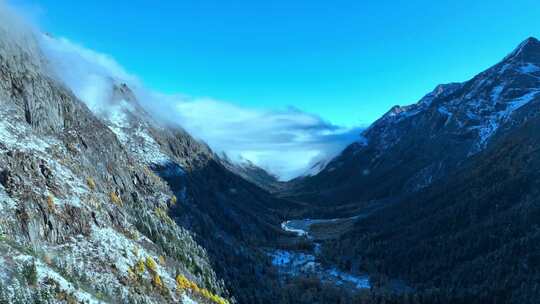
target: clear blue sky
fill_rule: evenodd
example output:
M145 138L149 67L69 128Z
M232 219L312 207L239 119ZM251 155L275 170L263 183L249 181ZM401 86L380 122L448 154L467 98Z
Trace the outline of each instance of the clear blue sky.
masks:
M221 1L193 0L131 1L13 0L12 3L36 15L42 28L57 36L63 36L98 51L110 54L129 71L139 76L148 87L167 93L183 93L195 96L207 96L245 106L279 109L290 105L317 115L336 124L352 126L373 121L395 104L408 104L416 101L439 83L465 80L498 61L528 36L540 36L540 5L537 0L498 1L494 0L462 1L411 0L407 1L357 1L277 0L271 1L235 0Z

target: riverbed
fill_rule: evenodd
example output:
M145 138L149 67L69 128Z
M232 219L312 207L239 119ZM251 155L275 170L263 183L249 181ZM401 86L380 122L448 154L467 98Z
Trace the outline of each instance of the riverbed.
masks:
M281 224L281 228L285 231L295 233L298 238L303 240L308 239L313 243L313 250L309 251L291 250L275 250L270 253L272 259L272 263L282 275L295 277L304 276L317 276L322 282L329 283L348 288L363 289L367 289L371 288L370 280L368 274L355 274L344 272L335 267L322 264L319 260L321 243L310 232L312 225L321 225L328 224L337 225L348 222L356 218L347 218L345 219L314 219L294 220L286 221Z

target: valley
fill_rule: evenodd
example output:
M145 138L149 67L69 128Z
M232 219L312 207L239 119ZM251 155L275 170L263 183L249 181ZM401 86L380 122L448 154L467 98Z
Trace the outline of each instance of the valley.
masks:
M540 41L530 36L494 65L464 82L440 84L414 104L394 107L355 136L341 152L317 163L315 169L286 183L249 160L235 161L185 130L180 122L152 109L155 101L130 76L131 83L100 64L106 59L90 60L91 51L72 46L60 52L67 42L18 23L0 25L0 303L95 304L111 303L284 304L479 304L490 303L535 304L540 297L540 83ZM294 110L290 116L279 113L276 120L288 126L292 116L300 116L308 122L294 128L309 129L320 120ZM100 88L82 89L72 79L88 75ZM78 60L84 62L65 75L62 70ZM296 138L276 131L278 140L292 141ZM337 127L324 123L322 138ZM259 123L272 115L265 113L249 123ZM280 150L291 146L274 147L272 140L266 148ZM0 0L0 17L12 15L3 11ZM236 143L250 143L250 139L241 138Z
M359 217L339 219L320 219L316 220L310 219L285 221L281 224L282 230L296 234L300 242L308 241L309 245L307 250L285 250L279 249L269 253L272 259L272 263L278 270L283 275L295 277L302 276L311 277L315 277L323 282L330 283L344 288L355 289L368 289L371 287L369 277L365 274L353 274L344 272L331 265L323 265L320 260L322 241L336 235L335 231L346 229L347 223L349 225ZM319 226L315 234L312 229L315 225Z

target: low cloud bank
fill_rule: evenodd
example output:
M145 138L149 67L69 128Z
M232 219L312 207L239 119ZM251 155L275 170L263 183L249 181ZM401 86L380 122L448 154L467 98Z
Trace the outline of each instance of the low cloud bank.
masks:
M247 159L285 180L295 177L304 173L314 164L318 161L334 157L348 144L359 138L360 129L345 129L331 124L316 116L291 108L280 111L270 110L266 111L252 109L210 99L196 99L175 103L176 113L179 123L191 133L209 143L212 148L218 151L223 151L234 160Z
M38 32L37 36L42 49L54 72L70 89L96 113L105 113L110 109L108 105L112 81L127 83L133 89L142 105L161 119L180 125L195 137L208 143L214 151L225 154L234 161L248 160L274 174L284 181L303 174L315 163L334 157L348 144L359 139L360 128L343 128L325 121L318 116L306 113L294 108L279 110L262 110L245 107L209 98L198 98L180 95L167 95L145 89L137 77L129 73L110 56L89 49L63 38L53 38ZM0 0L0 17L11 15Z

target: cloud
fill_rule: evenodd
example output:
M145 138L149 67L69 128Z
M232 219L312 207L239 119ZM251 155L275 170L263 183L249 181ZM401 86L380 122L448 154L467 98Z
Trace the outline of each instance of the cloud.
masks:
M13 56L19 53L19 48L24 48L26 52L28 61L32 61L31 64L38 65L40 64L39 59L39 47L35 38L35 28L13 8L4 1L0 0L0 38L2 42L2 52L5 52L4 56Z
M239 161L246 159L286 180L304 173L314 164L323 159L333 158L348 144L359 138L360 130L342 128L331 124L314 115L306 113L294 108L290 108L283 110L261 110L242 107L233 104L211 99L195 99L191 100L180 100L173 103L176 109L175 115L181 125L193 135L209 143L214 150L225 152L231 159Z
M139 80L134 76L125 71L123 67L119 64L110 56L87 49L64 38L54 38L48 35L43 34L39 36L42 50L48 60L55 75L59 77L78 97L86 103L91 110L97 113L107 109L110 94L112 89L111 84L111 80L118 80L129 83L134 86L139 86Z
M200 98L181 95L167 95L144 88L139 79L128 72L110 56L91 50L64 38L56 38L43 34L37 34L39 42L53 72L62 81L83 101L96 113L105 113L110 110L109 101L112 80L128 84L135 92L142 105L161 119L178 124L197 138L206 142L218 153L225 153L231 159L239 162L248 160L285 180L295 177L304 173L316 162L334 157L348 144L359 138L360 129L352 129L342 128L325 121L316 115L309 114L294 108L265 110L243 107L231 103L208 98Z

